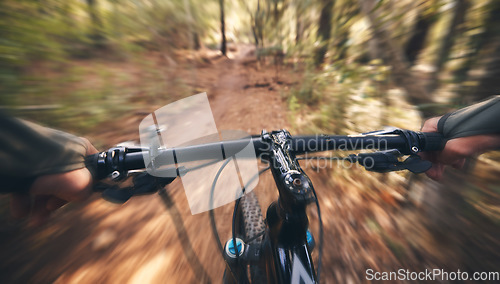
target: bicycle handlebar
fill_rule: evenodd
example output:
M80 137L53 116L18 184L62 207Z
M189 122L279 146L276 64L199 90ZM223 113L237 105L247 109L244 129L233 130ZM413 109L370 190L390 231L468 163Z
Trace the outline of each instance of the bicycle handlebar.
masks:
M405 155L415 154L422 151L438 151L443 149L445 140L440 133L425 133L398 129L391 132L374 132L351 136L329 136L325 135L315 136L293 136L290 146L295 155L334 150L347 150L376 149L381 150L396 149ZM269 145L258 136L248 138L190 146L159 150L160 156L171 157L183 156L183 161L198 161L202 156L204 160L211 159L217 160L221 158L219 149L223 149L223 158L233 156L252 143L257 156L265 155L270 150ZM143 152L149 150L141 149L112 148L107 151L86 157L86 165L93 174L95 179L102 179L116 171L120 173L138 169L145 168Z

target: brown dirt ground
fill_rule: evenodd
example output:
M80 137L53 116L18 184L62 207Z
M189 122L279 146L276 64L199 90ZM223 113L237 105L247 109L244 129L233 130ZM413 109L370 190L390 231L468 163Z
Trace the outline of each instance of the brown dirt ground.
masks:
M191 215L181 183L176 181L166 189L175 203L167 210L159 195L137 197L121 206L114 205L95 196L84 204L72 204L56 213L49 223L39 228L25 228L14 223L4 229L10 234L4 234L5 241L2 246L2 282L61 283L176 283L217 282L222 278L224 263L217 249L210 230L208 214ZM221 130L241 129L251 133L259 133L263 129L278 129L286 127L286 107L283 103L277 89L287 87L285 82L274 83L270 78L275 75L275 71L256 70L251 47L241 46L236 52L228 54L230 58L215 56L191 69L178 70L178 75L187 79L195 90L207 91L217 127ZM145 113L155 108L124 116L124 128L113 132L101 126L90 139L104 141L110 145L128 140L136 140L138 125ZM228 239L230 224L221 222L231 216L233 208L229 205L216 210L222 240ZM203 267L196 266L197 261L189 260L182 247L186 242L190 242L196 255ZM273 180L268 176L261 179L261 187L270 187ZM241 68L249 64L252 68ZM266 86L259 88L258 83Z
M49 223L39 228L28 228L19 223L11 222L2 227L0 238L0 282L5 283L194 283L221 282L224 264L211 232L208 212L192 216L180 182L176 181L167 187L168 200L174 202L164 202L159 195L139 196L120 206L106 202L96 195L85 203L68 205L57 212ZM378 271L395 271L399 268L421 268L437 263L447 263L434 257L432 250L444 242L434 244L426 251L417 252L403 234L407 231L414 232L427 243L434 243L433 238L415 220L412 212L401 211L402 205L399 191L387 189L401 187L398 183L388 183L379 175L368 175L358 169L319 174L312 172L310 176L320 197L325 230L325 245L323 253L322 283L366 283L364 272L368 267ZM273 66L258 68L250 46L240 46L226 58L212 55L191 59L196 62L196 68L173 67L172 73L185 78L194 91L207 91L218 130L239 129L255 134L264 129L272 130L289 127L286 104L280 94L287 91L300 77L286 69L280 70L279 79ZM111 144L129 140L136 140L138 125L144 115L156 107L145 108L141 104L141 110L120 118L122 128L112 131L116 125L109 123L97 129L91 138ZM271 176L268 172L262 176L256 190L263 209L277 197ZM221 240L229 238L232 204L215 209ZM310 220L313 231L317 231L317 213L310 209ZM367 185L373 185L372 190L366 190Z

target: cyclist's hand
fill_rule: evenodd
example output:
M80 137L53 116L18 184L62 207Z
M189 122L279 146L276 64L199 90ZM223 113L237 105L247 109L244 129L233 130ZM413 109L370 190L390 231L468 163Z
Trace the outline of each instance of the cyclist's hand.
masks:
M492 150L500 146L500 135L475 135L477 136L462 137L449 140L442 151L436 152L424 152L420 155L425 159L430 161L433 163L432 168L426 172L427 176L435 180L440 180L444 172L445 166L451 166L457 168L462 168L466 158ZM426 120L421 130L423 132L437 132L438 130L437 126L440 116Z
M36 179L29 190L29 194L13 194L11 201L11 210L14 217L19 218L25 217L29 215L31 225L39 225L43 223L47 220L51 213L69 202L82 201L86 199L90 196L92 187L92 176L86 167L68 172L41 176ZM87 156L98 152L95 147L86 139L83 140L87 143Z

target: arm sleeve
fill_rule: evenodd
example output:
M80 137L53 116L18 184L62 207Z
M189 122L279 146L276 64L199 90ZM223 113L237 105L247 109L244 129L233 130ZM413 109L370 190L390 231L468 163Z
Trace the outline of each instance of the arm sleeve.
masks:
M442 133L444 137L450 139L469 136L488 134L500 134L500 96L495 96L487 100L456 111L445 115L438 121L438 131Z
M64 132L44 127L33 123L10 117L0 113L0 192L2 193L26 191L37 176L65 172L85 167L84 160L87 145L82 139Z

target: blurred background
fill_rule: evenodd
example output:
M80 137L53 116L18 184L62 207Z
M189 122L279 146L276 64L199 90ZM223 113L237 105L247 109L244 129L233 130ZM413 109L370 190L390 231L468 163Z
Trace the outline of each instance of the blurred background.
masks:
M500 1L492 0L247 0L243 1L211 0L1 0L0 5L0 108L12 115L89 138L101 151L122 141L138 141L138 125L145 116L160 107L181 98L207 91L218 129L238 129L257 134L263 129L289 129L292 134L307 133L351 134L379 129L387 125L416 130L426 118L439 115L500 93ZM322 274L322 283L364 283L366 268L381 271L440 269L484 272L497 271L500 266L500 154L489 153L470 161L463 171L448 171L442 183L406 173L374 174L358 168L346 169L336 165L310 174L320 199L325 229ZM167 187L166 194L138 197L121 206L108 203L96 195L87 202L69 205L58 211L48 223L38 228L27 227L25 220L12 220L8 211L8 195L0 198L0 283L204 283L221 281L224 265L208 226L208 214L191 215L181 184L177 181ZM256 191L263 210L277 197L271 175L262 176ZM232 204L215 209L222 241L229 239ZM311 229L317 232L317 214L310 210Z

